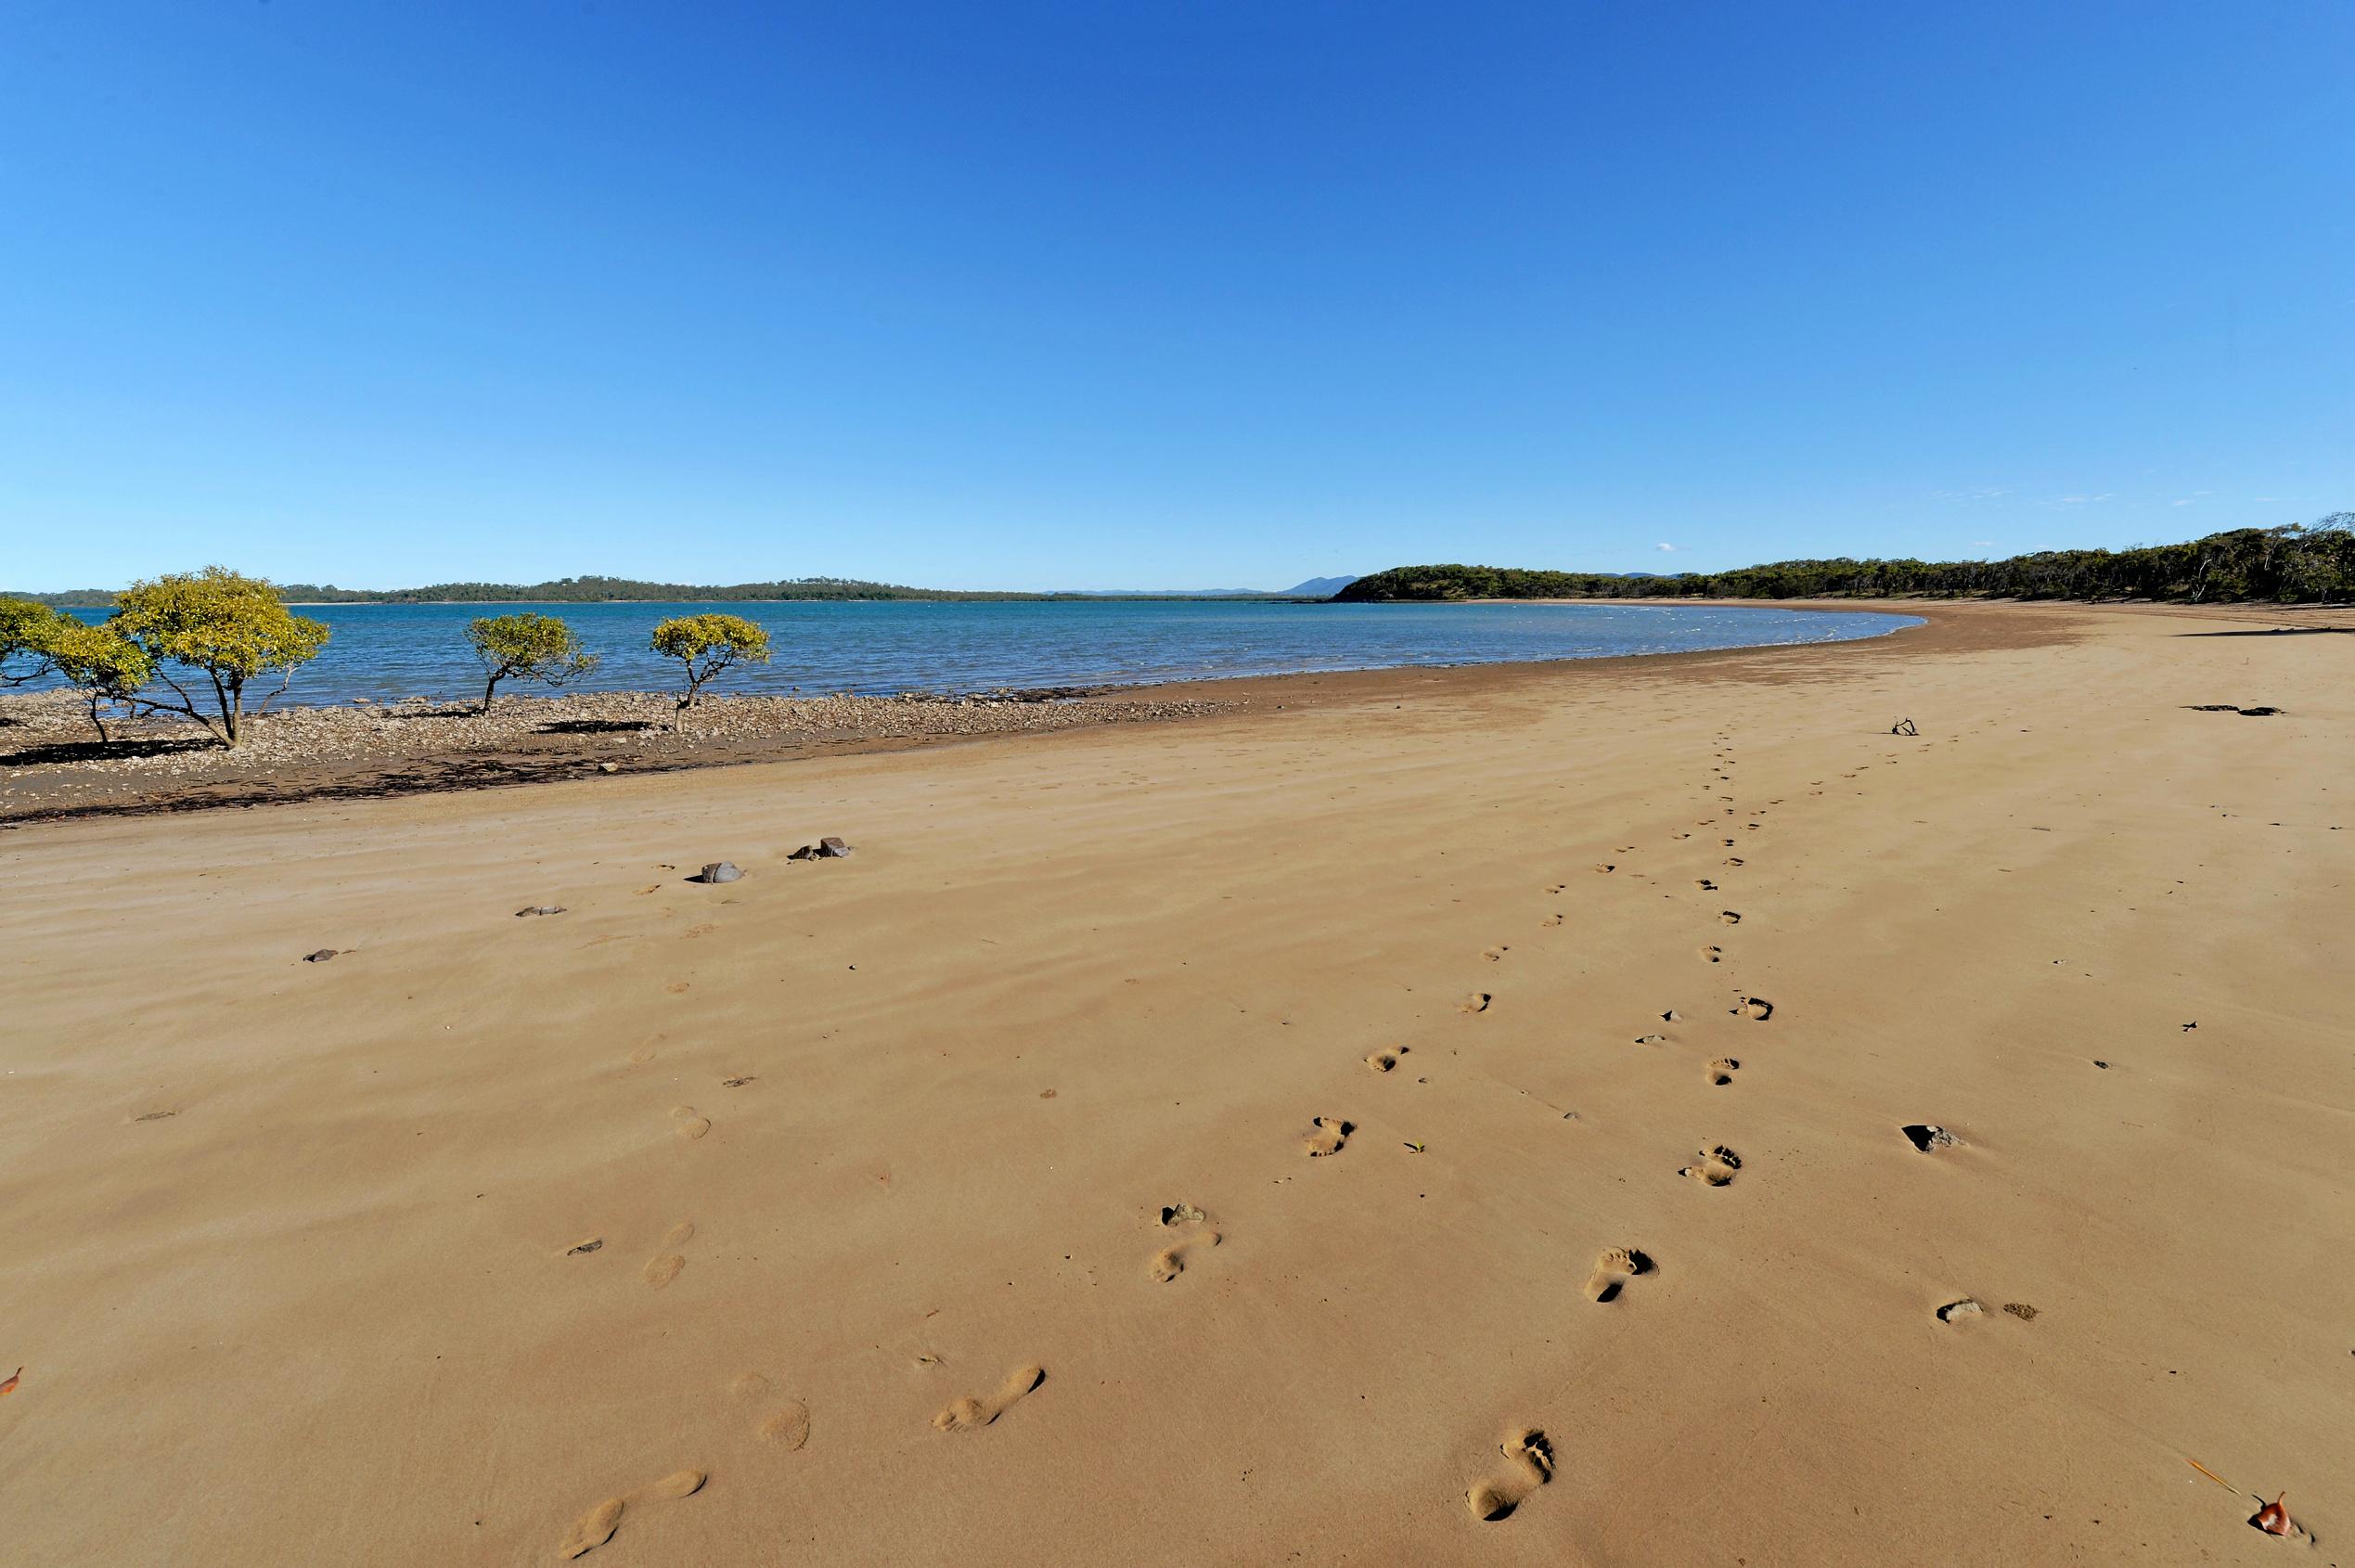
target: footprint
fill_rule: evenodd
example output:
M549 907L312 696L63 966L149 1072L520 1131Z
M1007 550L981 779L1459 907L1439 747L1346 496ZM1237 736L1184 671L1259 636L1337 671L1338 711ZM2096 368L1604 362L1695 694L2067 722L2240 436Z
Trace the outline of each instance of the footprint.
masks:
M1713 964L1721 961L1722 949L1716 945L1705 945L1697 949L1698 955L1705 961Z
M1731 868L1738 868L1744 866L1744 860L1741 857L1735 856L1726 858L1723 864Z
M612 1539L624 1516L628 1499L616 1497L599 1502L579 1519L557 1549L564 1559L576 1559ZM686 1497L700 1490L708 1479L704 1472L684 1469L663 1478L646 1489L645 1497L653 1500L670 1500Z
M788 1451L798 1450L807 1442L811 1428L810 1416L806 1406L798 1400L788 1402L763 1420L756 1429L758 1435Z
M1593 871L1599 874L1607 874L1616 869L1613 864L1602 863L1595 863L1592 868Z
M1340 1118L1319 1116L1313 1119L1312 1129L1304 1141L1305 1152L1311 1157L1322 1157L1336 1154L1344 1148L1347 1137L1355 1130L1354 1124Z
M1708 879L1704 878L1695 880L1693 883L1696 889L1704 891L1715 891L1717 886L1714 881Z
M1207 1250L1218 1246L1222 1238L1217 1230L1203 1228L1195 1231L1164 1248L1150 1260L1147 1270L1149 1277L1157 1282L1165 1283L1172 1281L1184 1272L1188 1255L1197 1249Z
M609 1541L617 1530L625 1507L624 1499L612 1497L602 1501L583 1515L558 1548L560 1555L566 1559L575 1559Z
M1771 1003L1762 998L1747 996L1733 1011L1735 1015L1754 1021L1764 1022L1770 1018L1774 1009Z
M1731 926L1739 924L1743 918L1738 912L1725 910L1720 912L1719 919L1721 922Z
M973 1431L987 1426L1044 1381L1045 1373L1042 1367L1033 1364L1021 1367L1010 1372L996 1394L988 1400L968 1397L958 1399L933 1418L933 1425L940 1430L949 1432Z
M1492 1000L1492 994L1474 992L1469 994L1459 1005L1459 1010L1466 1014L1475 1014L1485 1011Z
M1634 1043L1645 1046L1657 1046L1668 1043L1667 1036L1655 1034L1648 1034L1636 1038Z
M679 1137L690 1140L700 1139L712 1129L710 1121L698 1115L692 1106L676 1106L671 1113L676 1123L676 1131Z
M1551 1446L1542 1432L1535 1429L1519 1429L1507 1437L1499 1446L1509 1462L1507 1474L1498 1479L1482 1482L1470 1489L1466 1501L1474 1517L1485 1522L1499 1522L1508 1517L1534 1490L1551 1481L1554 1463Z
M1697 1163L1680 1169L1679 1176L1696 1178L1712 1188L1729 1186L1741 1167L1741 1159L1731 1150L1721 1145L1701 1150Z
M660 1289L671 1282L684 1266L685 1259L678 1252L696 1234L693 1221L683 1221L672 1227L662 1241L663 1252L644 1265L641 1274L650 1287Z
M1741 1066L1737 1060L1727 1058L1721 1058L1709 1062L1707 1070L1708 1080L1713 1086L1721 1086L1729 1085L1732 1082L1731 1074Z
M1392 1049L1378 1050L1364 1059L1366 1066L1372 1072L1378 1073L1388 1073L1398 1066L1403 1056L1409 1053L1409 1047L1398 1047Z
M1936 1150L1958 1146L1961 1140L1944 1127L1936 1125L1915 1124L1900 1127L1902 1133L1918 1151L1928 1152Z
M1499 962L1510 949L1508 945L1499 945L1499 946L1484 951L1482 957L1488 962Z
M1632 1279L1652 1272L1655 1266L1646 1254L1635 1249L1614 1247L1602 1253L1585 1287L1587 1297L1597 1303L1609 1303L1617 1299L1626 1284Z
M1561 926L1564 922L1564 916L1557 912L1548 916L1540 922L1542 927L1551 928Z

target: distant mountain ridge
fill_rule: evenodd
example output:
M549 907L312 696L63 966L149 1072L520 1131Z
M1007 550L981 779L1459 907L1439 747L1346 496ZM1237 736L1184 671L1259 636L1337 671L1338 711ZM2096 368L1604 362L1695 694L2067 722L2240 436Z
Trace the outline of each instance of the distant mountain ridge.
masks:
M819 577L719 585L674 584L591 575L521 585L462 582L392 590L342 589L332 585L280 584L276 586L281 600L296 604L442 603L753 602L776 601L1063 601L1096 598L1177 599L1242 598L1329 598L1356 577L1318 578L1280 593L1253 589L1063 591L1043 592L943 590L850 579ZM84 589L45 593L0 594L56 607L110 607L116 598L112 590Z

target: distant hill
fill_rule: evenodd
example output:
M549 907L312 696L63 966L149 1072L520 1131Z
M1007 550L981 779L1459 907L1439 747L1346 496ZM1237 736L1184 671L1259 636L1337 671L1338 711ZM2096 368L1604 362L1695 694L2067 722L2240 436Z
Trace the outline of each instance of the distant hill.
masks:
M929 589L858 580L823 577L719 585L673 584L598 576L580 576L532 584L446 583L408 589L360 590L312 584L277 584L280 599L294 604L435 603L746 602L771 601L1043 601L1101 598L1171 599L1251 598L1328 598L1358 579L1347 576L1314 579L1280 593L1254 589L1114 590L1026 593ZM0 598L25 598L54 607L111 608L115 595L110 589L84 589L46 593L9 593L0 589Z
M773 601L1042 601L1103 598L1165 598L1228 596L1221 594L1133 593L1113 594L991 592L931 589L856 580L821 577L720 585L673 584L598 576L578 576L533 584L445 583L407 589L354 590L328 585L277 584L280 599L294 604L444 603L748 602ZM2 594L58 607L110 607L115 599L112 590L88 589L48 593ZM1233 595L1250 595L1252 590L1232 590Z
M1926 596L2089 599L2117 598L2199 601L2345 602L2355 598L2355 512L2338 512L2308 525L2238 529L2180 544L2129 548L2044 551L1996 560L1831 559L1792 560L1707 573L1626 575L1445 564L1395 568L1357 580L1336 597L1345 601L1378 602L1484 599L1685 598L1757 598Z

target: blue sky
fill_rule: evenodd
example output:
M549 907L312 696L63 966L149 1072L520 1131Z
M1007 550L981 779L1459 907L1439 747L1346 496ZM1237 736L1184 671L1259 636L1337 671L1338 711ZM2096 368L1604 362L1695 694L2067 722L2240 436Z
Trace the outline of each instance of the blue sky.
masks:
M220 560L282 579L370 586L597 572L692 582L828 573L953 586L1260 586L1417 560L1661 571L1836 553L1948 557L2169 538L2355 507L2355 7L2338 3L1853 5L797 5L19 1L0 11L0 586L59 589Z

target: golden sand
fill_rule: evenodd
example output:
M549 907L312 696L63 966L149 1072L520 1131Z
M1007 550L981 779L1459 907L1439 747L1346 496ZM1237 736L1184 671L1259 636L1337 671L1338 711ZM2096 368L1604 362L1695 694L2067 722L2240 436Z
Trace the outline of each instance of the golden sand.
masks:
M26 1369L0 1407L0 1559L29 1564L1937 1564L2335 1562L2355 1536L2355 644L2348 616L1960 608L1877 643L1515 670L1394 673L1294 683L1287 700L1195 722L504 791L39 826L0 835L2 1367ZM2312 1549L2246 1523L2280 1490ZM856 846L848 861L786 862L822 833ZM719 887L684 880L717 858L747 872Z

